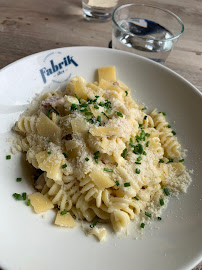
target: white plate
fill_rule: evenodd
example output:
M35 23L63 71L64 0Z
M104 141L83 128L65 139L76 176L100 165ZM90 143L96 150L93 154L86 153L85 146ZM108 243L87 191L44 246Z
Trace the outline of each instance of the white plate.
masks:
M127 53L109 49L86 47L71 47L69 48L55 49L30 56L16 62L1 70L0 75L0 146L1 152L0 159L1 163L0 182L0 268L11 270L60 269L84 269L88 270L95 269L137 269L174 270L190 269L200 262L202 251L202 186L201 175L202 167L201 156L202 150L201 146L202 132L201 118L202 112L202 96L196 88L177 74L161 65L146 59ZM22 201L15 201L11 195L15 192L20 193L25 192L30 193L34 191L29 176L29 172L25 170L25 162L21 155L12 155L12 160L6 160L5 156L9 153L10 146L7 140L11 135L10 129L29 100L37 93L57 88L72 76L81 75L88 81L92 81L99 66L115 65L117 69L117 77L123 81L132 89L134 98L139 102L143 102L151 109L157 107L160 112L164 110L183 147L189 150L185 163L188 169L194 169L193 181L186 194L181 195L179 200L171 198L168 207L162 216L162 222L153 222L153 228L146 227L143 240L134 240L129 237L122 239L110 236L106 243L99 243L92 237L86 237L80 228L74 230L61 228L53 225L54 213L50 211L44 219L39 215L34 214L31 207L27 207ZM16 177L23 177L23 182L16 183ZM55 72L51 71L51 60L55 67Z

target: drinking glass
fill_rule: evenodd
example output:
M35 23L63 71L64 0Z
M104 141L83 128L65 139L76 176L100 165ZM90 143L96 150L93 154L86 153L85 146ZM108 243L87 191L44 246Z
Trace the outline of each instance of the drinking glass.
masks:
M118 0L82 0L82 4L83 12L85 18L90 21L92 20L96 21L105 22L111 19L111 16L113 11L117 5L118 4Z
M184 30L184 25L180 18L172 12L168 10L158 7L146 4L127 4L119 7L115 9L112 15L112 48L126 51L134 53L151 59L157 62L164 63L172 49L178 39L182 34Z

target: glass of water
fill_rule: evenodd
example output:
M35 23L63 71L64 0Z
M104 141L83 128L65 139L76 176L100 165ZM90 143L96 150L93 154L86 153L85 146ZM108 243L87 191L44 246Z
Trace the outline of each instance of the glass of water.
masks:
M118 3L118 0L82 0L82 4L83 12L85 18L90 21L96 21L105 22L111 19L112 13Z
M164 63L174 45L182 34L184 30L184 25L180 18L173 13L171 11L150 5L144 4L127 4L119 7L115 9L112 15L112 28L112 48L126 51L134 53L151 59L157 62Z

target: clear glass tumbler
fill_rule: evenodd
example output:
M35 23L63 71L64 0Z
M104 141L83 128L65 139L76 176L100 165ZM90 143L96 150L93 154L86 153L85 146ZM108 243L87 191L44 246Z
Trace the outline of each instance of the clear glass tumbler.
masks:
M112 15L112 28L112 48L126 51L134 53L151 59L157 62L164 63L166 59L171 51L174 45L182 34L184 30L184 25L180 18L173 13L171 11L150 5L144 4L127 4L119 7L115 9Z
M118 0L82 0L82 4L83 12L85 18L90 21L92 20L96 21L105 22L111 19L112 13L118 3Z

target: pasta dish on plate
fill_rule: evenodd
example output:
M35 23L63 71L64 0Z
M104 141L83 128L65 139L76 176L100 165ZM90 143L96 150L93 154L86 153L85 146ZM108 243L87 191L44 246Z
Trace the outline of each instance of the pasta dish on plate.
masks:
M56 91L37 96L26 112L22 114L16 123L14 129L18 134L16 145L18 149L26 154L26 159L36 170L38 177L34 184L37 192L29 195L29 200L36 213L44 212L56 207L57 211L55 222L56 226L75 227L78 220L84 220L90 223L90 233L94 234L102 241L106 235L105 227L98 228L97 225L110 223L116 232L121 232L134 219L142 230L146 224L140 220L143 216L147 219L160 219L156 210L162 208L170 194L178 192L185 192L190 181L190 177L183 164L183 157L180 144L177 139L176 134L166 120L164 112L159 112L155 109L149 114L145 106L137 104L131 97L130 90L126 84L116 79L116 72L115 67L100 67L98 71L98 81L88 84L83 77L77 76L67 83L65 91Z

